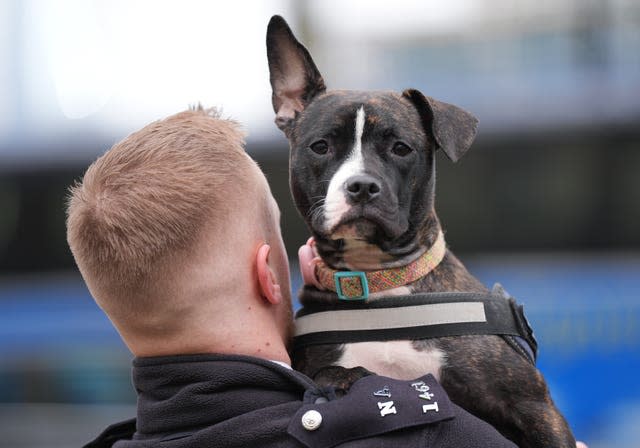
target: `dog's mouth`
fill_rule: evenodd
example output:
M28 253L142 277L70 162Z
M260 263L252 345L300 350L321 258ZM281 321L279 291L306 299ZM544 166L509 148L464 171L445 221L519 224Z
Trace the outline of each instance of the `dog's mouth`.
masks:
M398 248L403 256L408 250L413 251L413 244L396 247L399 238L407 229L394 221L394 224L389 224L384 220L361 215L354 215L344 218L327 233L316 239L317 248L324 261L334 268L347 268L353 270L373 270L380 269L390 263L394 266L398 261Z
M375 234L378 229L378 225L374 222L365 218L358 218L340 222L330 231L330 238L334 240L339 239L364 240L368 239L375 235Z
M377 210L372 210L366 207L358 207L352 209L347 213L330 229L328 229L327 236L333 240L341 239L358 240L365 240L370 242L394 240L406 230L406 226L401 225L398 221L397 216L387 217Z

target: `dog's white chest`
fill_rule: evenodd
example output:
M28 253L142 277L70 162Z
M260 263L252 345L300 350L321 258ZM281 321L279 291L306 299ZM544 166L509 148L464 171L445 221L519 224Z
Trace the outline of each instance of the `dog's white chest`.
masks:
M433 374L436 379L440 380L441 369L446 360L444 352L436 348L419 351L415 349L410 341L388 341L384 342L365 342L345 344L343 354L336 364L348 368L362 366L371 371L381 375L404 380L411 380L429 373Z

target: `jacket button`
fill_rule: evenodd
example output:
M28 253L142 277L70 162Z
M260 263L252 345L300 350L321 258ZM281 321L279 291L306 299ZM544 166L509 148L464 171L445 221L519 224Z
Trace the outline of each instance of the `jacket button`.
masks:
M301 419L302 425L305 429L309 431L313 431L317 429L321 425L322 419L322 415L318 411L314 410L309 410L303 414Z

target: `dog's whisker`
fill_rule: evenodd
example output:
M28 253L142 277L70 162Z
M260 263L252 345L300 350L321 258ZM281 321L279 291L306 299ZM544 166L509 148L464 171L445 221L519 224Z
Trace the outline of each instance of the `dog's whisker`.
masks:
M324 205L323 205L316 207L312 212L310 216L312 222L317 220L319 216L320 215L324 213Z
M322 214L324 211L324 207L322 206L320 206L311 211L310 216L313 222L316 218L317 220L318 215Z
M311 205L307 213L307 216L311 216L316 210L321 209L324 207L325 197L323 196L312 204Z

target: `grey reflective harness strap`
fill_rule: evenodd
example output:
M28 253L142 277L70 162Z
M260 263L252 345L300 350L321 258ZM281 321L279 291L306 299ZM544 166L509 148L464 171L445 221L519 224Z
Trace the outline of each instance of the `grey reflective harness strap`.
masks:
M537 346L533 333L524 315L523 308L499 289L491 293L432 293L384 298L374 301L354 304L347 302L312 307L307 305L297 313L294 337L294 350L310 345L325 344L338 344L354 342L422 339L451 336L490 334L502 336L516 351L534 364L536 358Z
M324 311L297 317L294 337L298 337L312 333L350 331L377 330L385 330L403 328L411 328L435 325L477 322L486 322L486 316L482 302L460 302L456 303L438 303L410 306L402 306L390 308Z

